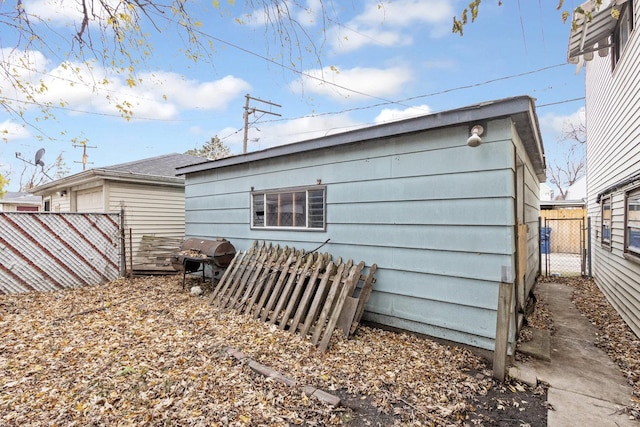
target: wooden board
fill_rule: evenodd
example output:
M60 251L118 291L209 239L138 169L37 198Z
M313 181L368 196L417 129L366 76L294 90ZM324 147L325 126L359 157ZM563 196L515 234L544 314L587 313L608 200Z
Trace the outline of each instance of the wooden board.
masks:
M358 325L375 280L376 264L370 267L367 276L363 276L364 262L355 265L351 259L344 263L340 257L334 262L330 253L322 254L267 244L254 242L250 250L236 254L212 293L211 302L221 309L231 309L277 326L282 329L308 337L324 352L328 348L332 334L338 326L347 336L353 333Z

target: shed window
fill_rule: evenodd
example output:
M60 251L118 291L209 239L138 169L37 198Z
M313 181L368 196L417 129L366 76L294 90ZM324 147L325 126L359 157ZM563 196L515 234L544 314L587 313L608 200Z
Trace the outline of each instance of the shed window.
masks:
M626 193L625 231L625 252L632 253L633 255L640 256L640 188L636 188Z
M602 214L601 235L601 243L604 245L611 246L611 196L602 199L602 209L601 216Z
M614 68L620 59L634 26L633 19L633 1L631 0L622 5L616 26L612 36L612 59Z
M325 187L304 187L302 188L274 190L259 192L252 192L252 228L289 229L297 230L302 229L325 230Z

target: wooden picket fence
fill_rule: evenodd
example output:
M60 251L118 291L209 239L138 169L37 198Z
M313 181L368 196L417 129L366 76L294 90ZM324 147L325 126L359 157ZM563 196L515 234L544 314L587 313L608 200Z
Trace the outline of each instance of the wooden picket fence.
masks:
M327 350L332 334L336 328L341 329L347 337L354 333L360 321L373 287L377 265L373 264L364 276L365 263L354 264L351 259L344 263L340 257L334 261L329 253L308 252L275 245L255 242L249 250L237 253L211 295L211 303L221 309L232 309L238 313L247 315L310 339L323 352Z

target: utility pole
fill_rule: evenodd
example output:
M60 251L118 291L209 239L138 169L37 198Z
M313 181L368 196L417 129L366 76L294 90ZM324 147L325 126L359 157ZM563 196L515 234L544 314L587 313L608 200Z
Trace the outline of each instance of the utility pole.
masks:
M73 144L74 149L75 148L82 147L83 149L82 159L80 162L76 161L73 162L76 163L82 163L83 167L83 171L87 170L86 169L86 163L93 164L93 162L88 162L88 156L86 152L87 147L88 148L97 148L97 146L87 146L86 143L81 143L79 144Z
M250 100L261 102L269 105L278 107L282 107L281 105L260 99L252 97L248 94L245 95L246 100L244 108L244 128L243 149L243 153L247 153L248 132L249 126L249 115L258 112L265 114L269 114L277 116L281 116L281 114L274 113L270 111L261 110L254 107L252 108L249 107Z

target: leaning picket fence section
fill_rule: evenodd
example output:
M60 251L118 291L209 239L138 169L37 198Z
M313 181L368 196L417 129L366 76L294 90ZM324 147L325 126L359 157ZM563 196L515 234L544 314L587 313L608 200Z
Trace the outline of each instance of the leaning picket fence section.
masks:
M361 319L375 281L376 263L369 267L364 276L365 263L354 264L351 259L344 263L340 257L334 261L329 253L308 252L275 245L255 242L249 250L237 253L218 284L211 294L211 303L221 309L232 309L238 313L247 315L310 339L323 352L327 350L332 334L336 328L341 329L347 337L354 333Z

